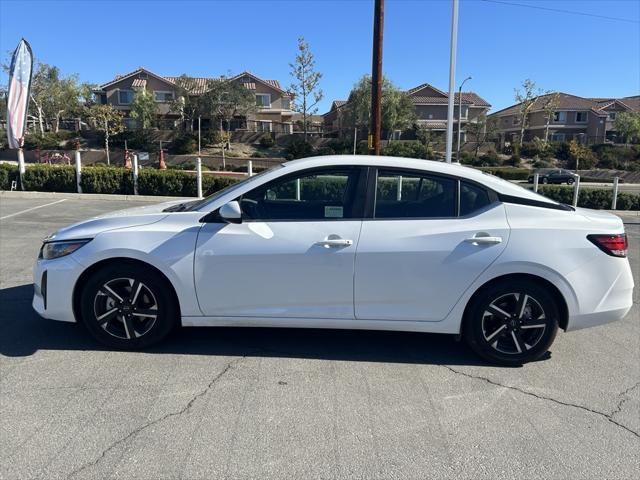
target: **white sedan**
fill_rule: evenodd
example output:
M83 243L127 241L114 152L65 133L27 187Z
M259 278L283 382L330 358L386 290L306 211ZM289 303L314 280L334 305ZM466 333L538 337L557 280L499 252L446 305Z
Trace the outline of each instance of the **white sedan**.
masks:
M478 170L424 160L359 156L330 156L290 162L259 174L204 199L135 208L98 217L59 230L45 240L34 269L34 309L45 318L82 323L97 340L115 348L143 348L164 338L176 325L195 326L301 327L414 331L462 335L474 351L489 361L514 365L537 359L547 352L559 328L569 331L622 319L632 306L633 280L627 256L627 240L621 220L612 214L563 205Z

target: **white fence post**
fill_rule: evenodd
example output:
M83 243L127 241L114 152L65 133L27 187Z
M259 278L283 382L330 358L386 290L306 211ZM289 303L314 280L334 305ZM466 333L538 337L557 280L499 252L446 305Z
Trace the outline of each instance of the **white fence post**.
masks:
M539 173L535 173L533 179L533 191L537 193L538 191L539 177Z
M619 184L619 177L614 177L613 182L612 203L611 209L616 211L617 205L617 200Z
M253 176L253 169L252 160L248 160L247 169L247 173L249 177Z
M24 152L22 148L18 148L18 159L19 177L21 190L24 190L24 176L26 171L24 155Z
M201 158L197 157L196 169L197 185L197 194L198 198L202 198L203 197L202 186L202 165Z
M138 155L134 153L133 158L133 179L134 195L138 195Z
M579 194L580 182L580 176L576 174L576 177L574 185L573 200L572 204L575 208L577 206Z
M82 193L81 180L81 154L79 150L75 150L75 161L76 177L77 189L77 193Z

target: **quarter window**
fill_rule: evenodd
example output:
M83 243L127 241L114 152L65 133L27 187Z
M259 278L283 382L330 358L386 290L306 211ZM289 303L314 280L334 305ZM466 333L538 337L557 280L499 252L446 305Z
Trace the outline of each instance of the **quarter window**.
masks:
M308 171L297 176L276 180L253 190L239 198L244 220L336 220L360 217L360 213L354 210L354 198L359 176L359 169L344 169L312 171Z
M467 215L483 208L491 203L488 193L486 190L477 186L463 181L460 185L460 215L463 216Z
M425 218L454 217L456 213L456 181L449 178L394 171L379 170L377 179L374 218Z

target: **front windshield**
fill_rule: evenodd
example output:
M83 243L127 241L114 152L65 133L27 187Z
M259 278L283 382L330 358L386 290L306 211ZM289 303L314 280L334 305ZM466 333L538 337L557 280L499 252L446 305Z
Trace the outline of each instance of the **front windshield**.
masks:
M262 176L275 170L283 167L282 163L256 174L239 182L231 184L223 189L219 190L208 196L200 200L191 201L180 205L183 205L182 211L194 211L228 193L241 188L248 182L253 181Z

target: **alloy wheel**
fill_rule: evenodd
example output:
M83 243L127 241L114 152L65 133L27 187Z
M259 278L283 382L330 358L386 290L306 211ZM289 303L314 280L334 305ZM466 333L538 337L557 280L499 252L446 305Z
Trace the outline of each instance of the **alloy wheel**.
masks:
M135 278L117 278L104 283L98 290L94 298L93 307L96 320L99 326L109 334L117 338L128 340L141 337L152 329L158 317L159 312L157 300L150 288Z
M540 302L525 292L506 293L492 300L483 312L482 321L482 331L485 341L495 350L503 354L516 355L524 353L536 346L543 337L549 321Z

